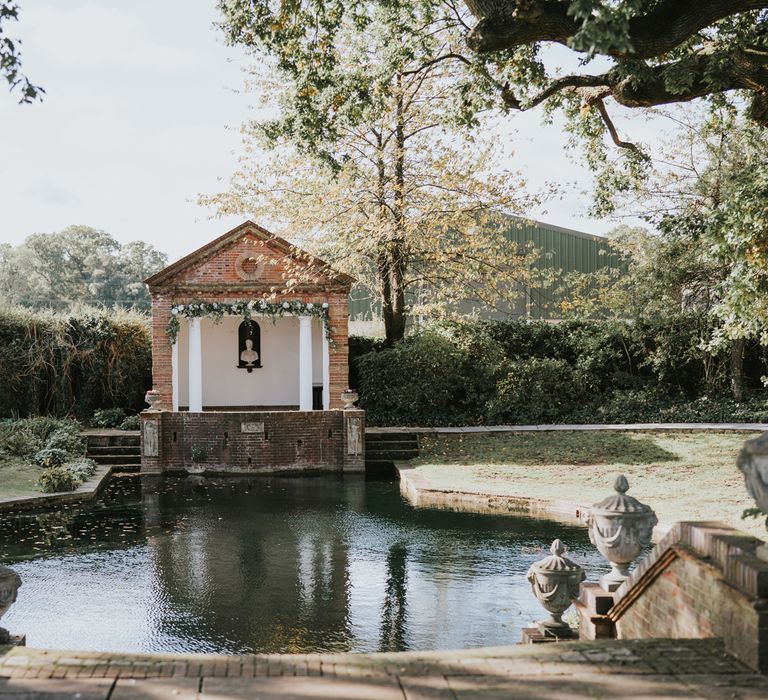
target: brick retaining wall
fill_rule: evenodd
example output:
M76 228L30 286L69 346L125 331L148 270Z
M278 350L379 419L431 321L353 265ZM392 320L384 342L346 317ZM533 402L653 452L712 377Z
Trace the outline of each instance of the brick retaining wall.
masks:
M260 473L298 471L364 471L364 410L333 411L201 412L146 412L142 414L142 473L160 473L174 470L242 473ZM145 427L148 421L155 422L157 433L157 455L147 448ZM349 443L348 430L352 419L356 421L361 446L358 452Z

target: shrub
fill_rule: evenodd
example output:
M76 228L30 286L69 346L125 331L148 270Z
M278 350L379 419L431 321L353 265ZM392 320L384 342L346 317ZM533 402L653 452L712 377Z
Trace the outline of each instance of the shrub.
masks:
M125 411L121 408L107 408L94 411L93 415L90 421L90 426L98 428L117 428L125 418Z
M46 493L63 492L73 491L82 483L75 474L65 467L60 465L46 468L42 471L38 478L38 484L41 490Z
M49 468L62 466L71 456L65 450L57 448L43 448L34 455L33 460L34 463L44 468Z
M6 306L0 310L0 404L0 416L8 417L40 414L62 416L74 409L78 417L85 418L97 407L124 406L137 410L143 408L144 389L151 384L151 337L148 317L142 314L117 310L85 309L76 313L62 314Z
M80 481L80 483L87 481L96 472L96 464L93 460L86 458L81 458L64 464L64 468L68 470L72 475Z
M139 430L141 421L138 415L132 415L125 418L117 427L121 430Z
M489 423L539 423L556 421L573 407L578 396L581 384L573 367L563 359L533 358L508 362L507 371L497 384L495 394L487 406L487 415Z
M754 343L747 344L744 361L746 390L753 396L738 404L728 397L729 348L716 353L707 350L705 340L711 336L710 322L703 314L688 312L664 319L626 323L613 320L548 322L524 320L455 322L434 331L414 336L386 348L380 341L354 341L350 349L351 375L358 378L357 388L370 425L418 425L541 422L569 423L612 422L761 421L768 416L768 407L760 377L768 374L768 352Z
M29 457L40 449L42 445L39 439L29 430L25 428L16 426L14 422L9 422L0 423L0 450L5 453L13 456L22 457Z
M66 429L58 429L51 434L45 445L46 449L59 449L63 450L69 454L80 455L85 454L86 443L83 437L79 432L75 433Z
M372 422L380 424L399 423L419 425L452 424L456 422L472 422L474 413L479 413L481 406L476 399L476 390L466 361L467 357L450 339L432 331L410 337L392 347L363 355L357 365L360 381L360 405L368 411Z

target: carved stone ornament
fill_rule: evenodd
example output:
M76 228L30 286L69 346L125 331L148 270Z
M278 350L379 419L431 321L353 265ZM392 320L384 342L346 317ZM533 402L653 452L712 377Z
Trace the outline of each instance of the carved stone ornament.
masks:
M590 511L587 522L590 540L612 566L612 570L601 579L603 589L610 592L614 591L627 579L630 565L645 547L650 544L653 528L658 522L655 512L649 506L626 494L629 487L628 481L624 475L619 475L614 482L615 494L593 505Z
M149 457L157 457L159 453L159 430L158 421L155 419L149 419L144 421L143 426L143 455Z
M341 400L344 405L343 407L345 411L346 410L355 408L354 404L359 398L359 393L351 389L346 389L340 396Z
M758 508L764 512L768 513L768 432L759 437L745 442L737 459L737 465L744 476L747 491L754 500Z
M551 555L530 566L527 577L534 595L549 614L549 618L536 623L542 633L562 637L572 636L573 632L568 624L562 620L562 615L579 595L580 583L585 580L585 573L582 567L565 557L566 548L560 540L556 538L551 545Z
M253 281L257 280L262 276L264 268L264 262L259 260L257 254L243 253L236 258L235 267L236 272L241 279L245 281Z
M0 565L0 619L6 613L12 604L16 601L18 590L22 584L21 580L17 573L12 569L6 566ZM6 630L0 627L0 643L7 643L10 638L10 633Z

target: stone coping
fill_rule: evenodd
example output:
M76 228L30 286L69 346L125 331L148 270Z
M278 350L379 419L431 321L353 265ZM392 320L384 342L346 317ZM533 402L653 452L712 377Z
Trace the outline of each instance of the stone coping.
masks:
M500 494L477 491L467 491L439 488L434 485L407 462L394 462L399 479L401 492L411 504L417 507L430 507L463 512L509 515L524 515L537 518L544 518L564 523L585 526L592 504L547 499L514 494ZM653 530L653 543L660 542L673 526L673 523L659 522Z
M768 431L768 423L630 423L628 424L557 424L444 427L366 427L366 434L410 433L421 434L471 434L533 432L566 431L709 431L717 432L724 431L741 431L745 432Z
M76 490L69 492L48 493L31 496L0 499L0 512L9 511L34 510L89 502L96 499L105 485L108 478L112 473L112 467L108 465L98 465L95 472L91 478L79 486Z

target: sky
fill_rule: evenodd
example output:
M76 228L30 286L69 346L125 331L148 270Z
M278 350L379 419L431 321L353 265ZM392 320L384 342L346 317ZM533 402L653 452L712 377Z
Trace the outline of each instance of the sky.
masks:
M9 32L22 39L23 73L47 91L43 103L17 105L18 97L0 86L0 242L17 244L33 233L58 231L73 223L106 230L121 242L144 239L176 260L240 223L240 218L213 218L213 212L196 204L197 195L221 191L235 168L240 150L239 125L249 117L251 97L241 92L249 60L241 50L226 46L214 23L218 19L214 0L130 0L24 0L19 21ZM528 215L550 223L601 234L617 224L587 217L591 176L575 155L566 155L562 123L544 127L541 113L532 112L496 121L494 132L516 152L508 166L523 173L533 190L556 179L564 195Z

